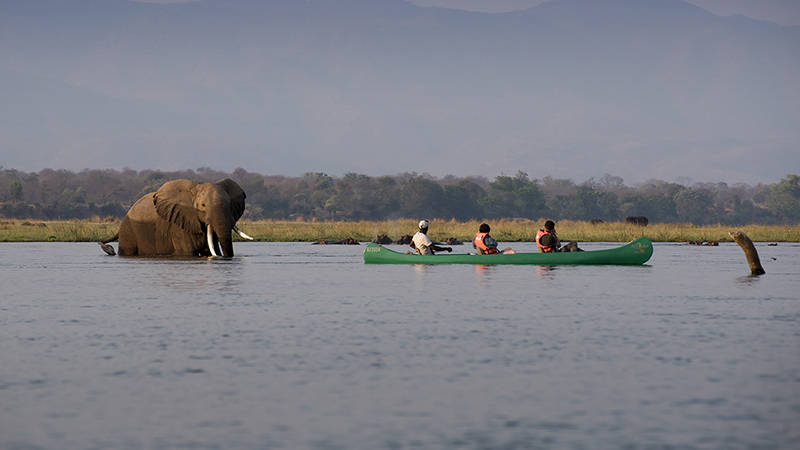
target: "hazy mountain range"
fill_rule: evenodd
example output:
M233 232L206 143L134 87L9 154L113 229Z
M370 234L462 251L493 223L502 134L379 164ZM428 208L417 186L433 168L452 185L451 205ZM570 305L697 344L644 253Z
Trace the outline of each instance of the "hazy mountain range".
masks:
M414 171L423 173L491 176L523 170L533 178L549 175L580 180L610 172L630 182L688 177L698 181L773 182L800 169L800 29L740 17L721 17L679 0L555 0L524 11L494 14L420 7L402 0L215 0L170 4L153 4L115 0L1 0L0 17L0 165L26 170L120 167L177 169L207 166L226 171L240 167L263 173L294 175L317 170L336 175L351 171L375 175Z

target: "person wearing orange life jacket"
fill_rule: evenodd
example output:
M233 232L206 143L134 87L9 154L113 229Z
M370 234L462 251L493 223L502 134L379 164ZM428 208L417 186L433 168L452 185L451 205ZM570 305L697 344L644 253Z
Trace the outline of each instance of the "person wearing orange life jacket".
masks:
M479 232L475 236L473 240L473 247L477 250L478 254L498 254L500 253L497 247L497 241L489 235L490 229L489 225L485 223L482 223L479 228Z
M476 234L473 240L473 246L477 251L478 254L514 254L515 252L513 249L509 248L502 250L497 249L498 244L496 240L489 235L490 227L488 224L484 223L480 225L479 230Z
M545 222L544 229L538 230L536 236L536 242L540 252L547 253L556 252L560 252L560 243L555 230L555 225L553 221L549 220Z

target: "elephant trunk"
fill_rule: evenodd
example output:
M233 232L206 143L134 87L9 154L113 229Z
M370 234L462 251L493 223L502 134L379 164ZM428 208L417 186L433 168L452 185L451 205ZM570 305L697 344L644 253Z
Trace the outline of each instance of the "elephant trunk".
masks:
M213 231L214 236L218 242L221 250L224 257L233 257L234 255L232 241L233 241L231 233L234 225L231 220L224 218L217 220L213 220L209 225L209 229ZM209 242L209 246L212 250L211 251L212 255L218 256L212 248L216 246L217 242Z
M220 237L220 244L222 252L225 257L233 257L234 255L232 243L232 238L229 230L225 237Z

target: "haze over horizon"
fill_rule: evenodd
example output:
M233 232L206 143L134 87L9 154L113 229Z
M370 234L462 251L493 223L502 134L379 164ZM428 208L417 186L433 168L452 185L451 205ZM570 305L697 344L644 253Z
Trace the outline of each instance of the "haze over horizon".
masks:
M787 26L793 26L800 25L800 2L793 0L685 0L685 1L722 16L740 15L759 20L768 21ZM411 2L420 6L427 6L497 13L524 10L552 0L410 0Z
M800 27L767 23L763 17L720 16L694 5L703 4L722 14L729 12L713 0L650 0L552 0L502 0L493 4L513 11L503 14L423 7L455 5L452 0L308 0L304 2L242 0L144 3L119 0L5 0L0 7L0 134L0 165L21 170L107 168L178 170L201 167L230 171L237 167L265 174L296 175L313 170L336 175L352 172L379 175L413 171L437 176L498 175L526 171L533 179L548 176L581 180L612 173L632 184L649 179L773 183L800 168ZM793 9L785 2L764 2L791 22ZM460 9L480 9L480 0L471 0ZM732 3L732 14L748 5L740 1Z

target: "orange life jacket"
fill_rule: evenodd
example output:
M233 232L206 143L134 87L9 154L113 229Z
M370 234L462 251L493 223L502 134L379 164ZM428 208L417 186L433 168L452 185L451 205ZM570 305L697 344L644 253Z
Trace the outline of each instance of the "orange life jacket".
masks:
M541 251L542 252L546 253L553 252L555 247L555 245L548 245L546 246L541 244L540 239L544 236L551 233L547 232L541 229L537 231L536 236L536 241L537 245Z
M480 254L497 254L500 252L496 248L488 247L484 242L484 238L490 233L477 232L473 241L475 246L479 251Z

